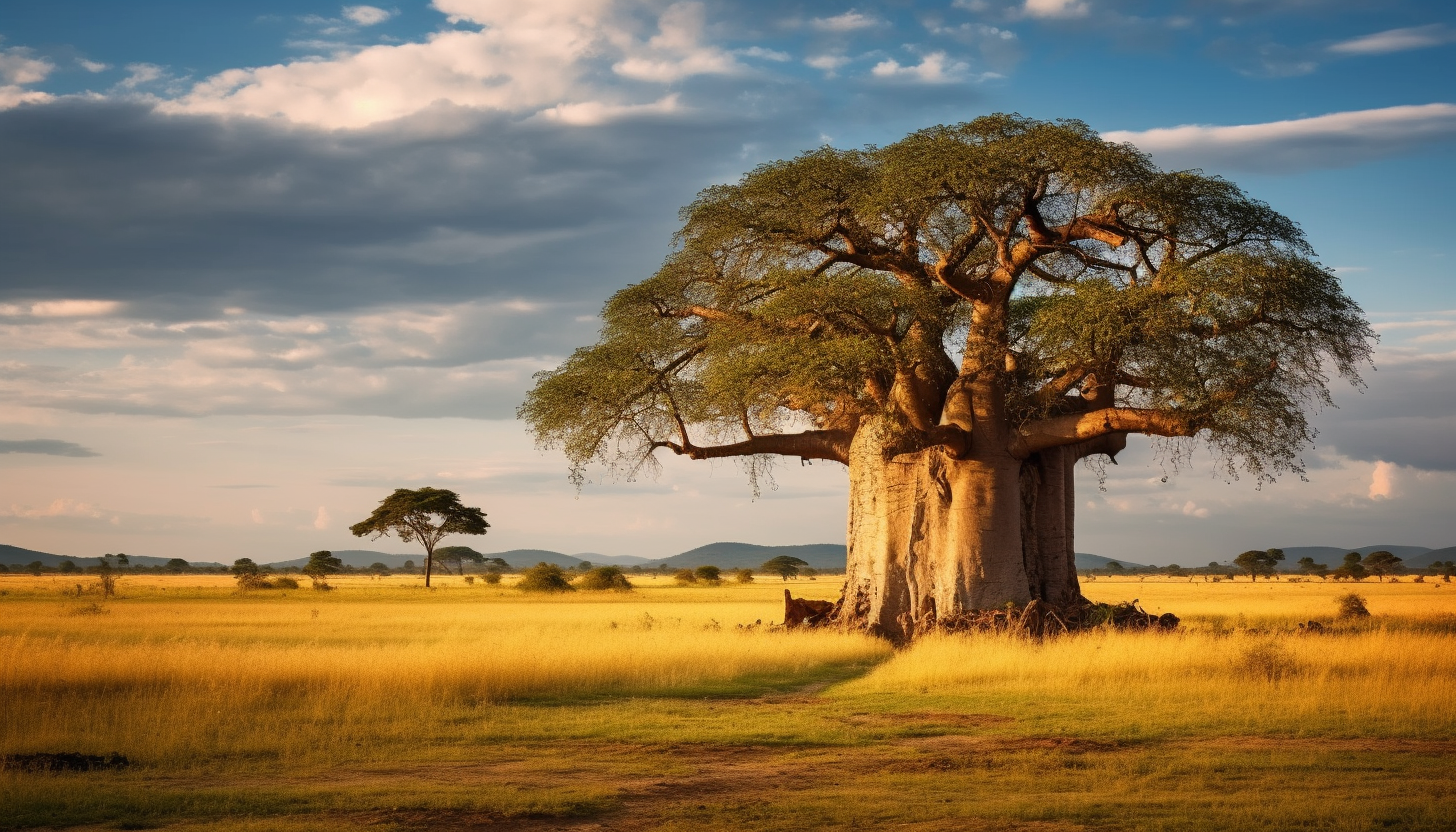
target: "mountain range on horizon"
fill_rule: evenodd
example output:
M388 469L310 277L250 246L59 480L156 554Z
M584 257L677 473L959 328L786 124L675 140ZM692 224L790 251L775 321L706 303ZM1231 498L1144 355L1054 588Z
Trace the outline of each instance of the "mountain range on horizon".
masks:
M723 568L755 568L771 558L783 555L801 558L815 569L842 570L846 563L846 545L829 543L781 546L771 546L733 542L715 542L668 557L655 559L628 555L616 556L590 552L566 554L549 550L521 549L482 553L487 558L501 558L514 567L526 567L542 561L570 568L584 562L600 565L688 568L711 564ZM1346 552L1359 552L1362 556L1378 550L1392 551L1409 568L1424 568L1437 561L1456 560L1456 546L1433 549L1428 547L1386 544L1349 548L1322 546L1285 547L1284 569L1292 569L1299 559L1307 556L1332 568L1338 566ZM24 566L36 561L53 568L66 559L84 567L97 557L57 555L0 543L0 563L9 567ZM333 554L350 567L365 568L380 562L391 568L403 567L408 560L421 565L424 552L400 554L366 550L334 550ZM1077 569L1100 569L1113 560L1131 569L1146 565L1129 560L1086 553L1076 553ZM253 560L279 568L305 565L308 557L269 560L259 555ZM132 565L152 567L165 565L171 558L129 554ZM1167 561L1191 568L1207 565L1194 559L1171 557ZM217 561L189 560L191 566L214 567L227 565ZM1232 555L1221 563L1231 562Z

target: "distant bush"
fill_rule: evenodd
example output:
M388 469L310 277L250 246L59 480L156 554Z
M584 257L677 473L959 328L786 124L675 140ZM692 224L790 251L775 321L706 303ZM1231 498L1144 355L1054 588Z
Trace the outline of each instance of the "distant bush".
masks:
M562 568L554 564L541 562L523 572L521 581L516 585L521 591L550 593L575 591L575 587L568 581Z
M1264 641L1248 646L1239 658L1237 668L1244 675L1272 682L1277 682L1287 677L1296 676L1300 668L1292 651L1275 641Z
M685 568L674 572L672 576L677 583L684 586L697 583L698 577L694 570Z
M298 589L300 585L296 579L285 575L271 578L269 582L272 588L285 589Z
M583 590L606 591L631 591L633 586L623 573L622 569L617 566L604 566L591 569L574 583L576 587Z
M705 582L714 583L720 582L722 572L720 568L712 565L705 565L696 568L695 574L698 579Z
M491 571L483 574L482 578L485 583L489 585L500 585L502 576L500 572Z
M1355 593L1351 592L1335 599L1338 607L1338 618L1345 619L1367 618L1371 615L1366 605L1366 599Z
M472 585L475 583L476 577L472 575L468 575L463 578L464 582L468 585Z
M746 568L733 570L733 574L735 581L741 584L746 584L754 582L753 570Z

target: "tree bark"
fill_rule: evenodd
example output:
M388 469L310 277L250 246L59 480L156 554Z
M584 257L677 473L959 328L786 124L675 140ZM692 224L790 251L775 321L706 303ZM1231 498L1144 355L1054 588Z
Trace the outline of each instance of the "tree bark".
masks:
M973 443L967 458L955 459L940 446L894 454L889 430L883 422L863 423L850 450L850 506L848 524L848 569L837 618L842 626L860 629L901 642L934 628L938 619L950 614L1030 601L1033 597L1022 553L1021 496L1021 462L990 442Z

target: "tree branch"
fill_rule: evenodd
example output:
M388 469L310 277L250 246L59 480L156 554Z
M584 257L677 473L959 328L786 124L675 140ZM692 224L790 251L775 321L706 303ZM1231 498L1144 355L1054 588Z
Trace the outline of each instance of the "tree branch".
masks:
M1013 437L1011 449L1013 456L1024 458L1043 449L1075 444L1118 432L1135 433L1173 437L1194 435L1200 429L1191 419L1182 415L1149 409L1127 408L1105 408L1082 414L1071 414L1034 421L1022 426Z
M826 459L848 464L849 448L853 433L842 430L816 430L792 434L776 434L755 436L743 441L724 445L703 447L688 443L654 442L652 447L665 447L680 455L699 460L765 454L788 456L797 456L803 459Z

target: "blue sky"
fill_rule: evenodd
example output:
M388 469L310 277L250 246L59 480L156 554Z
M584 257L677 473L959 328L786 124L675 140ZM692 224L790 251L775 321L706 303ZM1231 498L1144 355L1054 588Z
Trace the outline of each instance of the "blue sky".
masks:
M477 548L537 547L660 557L714 540L807 544L843 538L844 470L782 466L777 487L755 502L736 467L670 462L655 482L596 484L577 497L559 458L536 451L512 415L532 375L594 337L596 311L613 290L652 273L666 251L678 209L700 188L819 144L887 143L914 129L997 111L1082 119L1111 138L1137 143L1168 168L1198 167L1227 176L1299 222L1383 335L1368 391L1336 390L1340 409L1322 413L1308 476L1261 489L1217 479L1197 452L1164 483L1168 462L1138 443L1100 485L1091 471L1081 477L1078 549L1143 561L1198 563L1272 545L1456 544L1456 281L1452 281L1456 127L1456 11L1440 3L1049 0L787 4L642 0L442 0L394 4L9 2L0 12L0 444L0 542L80 556L112 551L225 560L358 546L345 530L393 486L451 486L490 514L494 530Z

